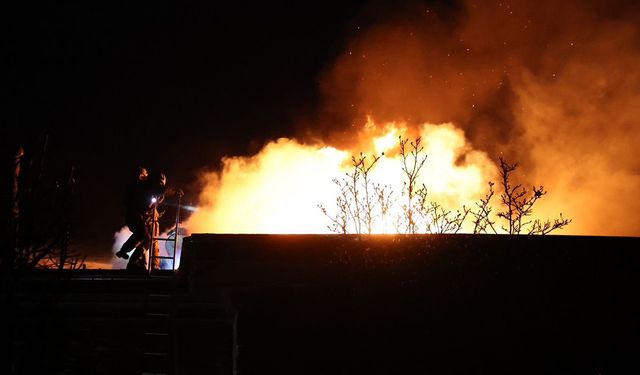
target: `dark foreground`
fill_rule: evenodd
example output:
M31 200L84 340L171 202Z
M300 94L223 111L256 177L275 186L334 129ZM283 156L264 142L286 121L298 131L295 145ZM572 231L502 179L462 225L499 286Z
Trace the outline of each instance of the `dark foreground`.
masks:
M13 299L13 361L19 374L35 369L51 373L185 373L296 374L411 373L624 374L640 372L640 242L640 238L493 236L390 236L356 237L309 235L291 236L263 235L194 235L185 240L180 276L146 279L117 274L113 280L87 280L75 275L33 274L20 282ZM43 354L25 362L25 350ZM165 341L147 337L150 332L163 333Z

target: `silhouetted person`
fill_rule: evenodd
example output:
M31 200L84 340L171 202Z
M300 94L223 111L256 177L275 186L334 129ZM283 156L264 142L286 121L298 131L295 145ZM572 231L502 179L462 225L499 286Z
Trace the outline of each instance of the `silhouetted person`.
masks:
M155 257L159 255L159 248L156 241L152 241L152 237L159 237L159 226L157 222L159 215L156 207L164 201L165 195L184 195L180 189L167 188L166 177L163 173L157 172L148 175L143 167L138 177L131 182L127 189L125 196L125 221L132 234L115 256L127 259L129 251L134 250L127 265L128 270L146 270L146 263L145 251L148 249L154 252ZM159 259L155 259L157 264L151 265L155 268L159 268ZM156 225L152 225L155 219Z

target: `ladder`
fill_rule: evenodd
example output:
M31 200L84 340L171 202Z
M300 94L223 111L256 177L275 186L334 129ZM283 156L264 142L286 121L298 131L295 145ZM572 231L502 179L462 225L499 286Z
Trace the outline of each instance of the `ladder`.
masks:
M149 293L146 298L145 321L142 341L143 347L142 375L164 375L174 373L176 364L173 355L174 338L172 334L173 328L172 320L173 292L169 294L159 293ZM172 266L171 271L175 271L180 223L181 201L182 195L178 194L175 219L175 234L174 238L166 237L160 237L159 215L156 206L153 207L150 224L149 254L147 268L147 277L152 278L154 270L160 270L160 263L163 259L170 260ZM170 256L160 256L159 241L173 242L173 250Z
M178 199L176 207L175 226L175 234L174 238L166 237L159 237L159 214L155 206L152 211L150 234L148 263L147 268L148 276L151 277L153 269L160 269L160 263L162 259L170 260L172 265L172 271L175 271L176 257L178 241L180 220L181 202L182 194L178 194ZM171 256L159 256L159 246L158 241L173 242L174 246ZM158 249L157 255L156 253L156 249Z
M142 352L141 375L164 375L177 373L175 359L173 354L174 341L172 315L173 311L173 292L167 294L157 293L149 293L146 298L142 330Z

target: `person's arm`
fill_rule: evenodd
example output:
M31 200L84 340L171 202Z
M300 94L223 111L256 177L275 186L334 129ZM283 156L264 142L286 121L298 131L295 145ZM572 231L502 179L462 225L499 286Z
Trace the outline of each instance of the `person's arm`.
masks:
M168 187L165 193L166 196L177 196L181 197L184 196L184 192L180 188Z

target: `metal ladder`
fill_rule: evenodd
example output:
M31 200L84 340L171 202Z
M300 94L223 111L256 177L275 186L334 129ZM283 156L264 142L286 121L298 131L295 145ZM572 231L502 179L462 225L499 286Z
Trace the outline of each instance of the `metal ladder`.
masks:
M173 351L174 341L172 316L173 298L172 294L149 293L146 298L145 304L144 321L143 325L141 375L165 375L175 373L175 359L173 356Z
M142 375L165 375L175 372L175 360L173 354L172 316L173 294L149 293L146 298L145 325L143 336L143 350ZM147 277L152 278L154 270L160 270L160 264L155 268L156 259L159 263L164 259L170 260L173 272L175 269L180 222L181 202L182 195L178 193L178 199L176 207L175 226L175 238L159 237L159 216L157 210L154 206L151 221L148 262L147 267ZM171 256L164 256L156 255L155 248L159 246L158 241L173 242L173 250Z
M148 276L150 277L154 268L155 260L158 258L159 262L163 259L171 260L172 267L172 271L175 271L176 257L179 232L179 224L181 208L181 201L182 195L178 193L178 200L176 208L175 227L175 238L163 237L156 237L156 231L159 231L159 221L157 209L154 206L153 215L151 221L151 226L149 246L149 254L147 268ZM172 242L174 243L172 255L170 256L165 256L155 255L155 249L158 245L158 241Z

